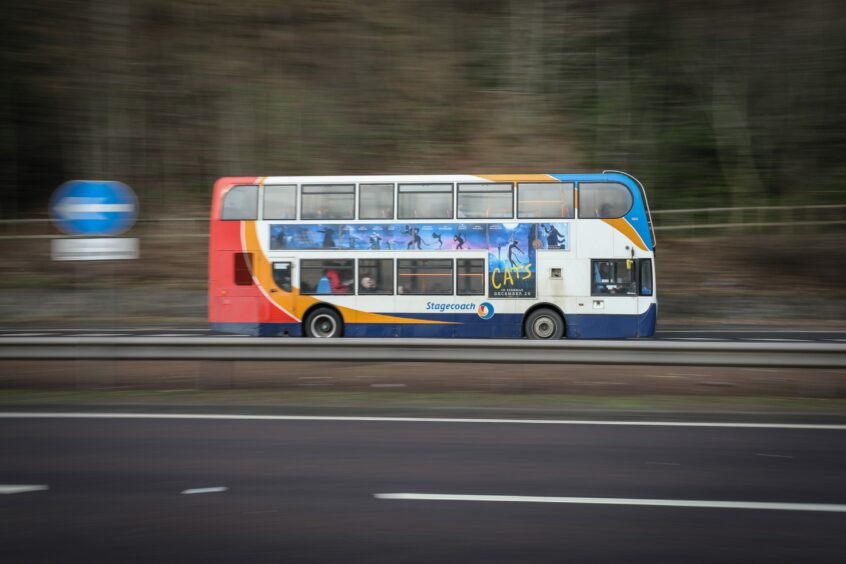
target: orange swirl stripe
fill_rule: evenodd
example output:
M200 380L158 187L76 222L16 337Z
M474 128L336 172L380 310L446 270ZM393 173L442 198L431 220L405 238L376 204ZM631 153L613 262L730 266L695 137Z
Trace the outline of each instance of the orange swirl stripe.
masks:
M300 320L309 308L320 301L317 297L301 295L299 288L293 287L290 293L280 289L272 294L266 291L271 288L277 288L273 280L272 266L259 243L257 229L257 222L253 221L243 221L244 247L246 252L254 252L258 258L254 262L254 278L266 297L282 310L287 311L288 296L293 295L293 311L288 312ZM455 322L416 319L372 313L333 304L341 313L345 322L364 323L436 324L455 324Z

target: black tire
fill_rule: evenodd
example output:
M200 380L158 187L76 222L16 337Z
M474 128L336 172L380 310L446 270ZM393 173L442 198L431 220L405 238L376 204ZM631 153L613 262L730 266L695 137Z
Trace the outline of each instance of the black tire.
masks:
M328 308L322 307L315 310L307 316L304 325L304 331L306 336L316 338L335 338L343 336L343 322L339 314L335 310Z
M565 330L564 321L558 313L550 309L543 308L533 311L527 318L525 324L525 332L528 339L539 340L558 340L562 338Z

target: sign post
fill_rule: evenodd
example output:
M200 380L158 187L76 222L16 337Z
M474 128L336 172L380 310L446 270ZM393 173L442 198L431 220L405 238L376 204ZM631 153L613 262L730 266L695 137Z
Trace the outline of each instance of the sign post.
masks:
M137 199L131 188L121 182L111 181L92 181L76 180L64 183L54 193L50 202L50 214L57 228L64 233L75 236L88 235L96 238L75 238L53 239L52 244L52 260L114 260L137 259L139 255L138 238L119 238L113 237L126 231L134 224L138 213Z

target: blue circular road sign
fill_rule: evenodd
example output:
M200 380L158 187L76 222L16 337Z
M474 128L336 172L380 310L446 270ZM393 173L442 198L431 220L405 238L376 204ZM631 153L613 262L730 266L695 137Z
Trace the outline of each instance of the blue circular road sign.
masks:
M75 235L114 235L124 232L132 226L138 214L138 203L134 192L124 183L113 181L98 181L74 180L62 184L54 193L50 202L50 214L58 229L65 233Z

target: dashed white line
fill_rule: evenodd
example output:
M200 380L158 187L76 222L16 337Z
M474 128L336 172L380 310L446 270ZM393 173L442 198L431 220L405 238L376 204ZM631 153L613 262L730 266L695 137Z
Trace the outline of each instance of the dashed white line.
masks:
M203 488L193 488L184 490L179 494L191 495L195 494L218 493L224 492L229 489L226 487L207 487Z
M0 334L0 336L7 337L33 337L50 335L52 333L45 333L41 332L35 333L4 333Z
M200 337L207 335L199 333L194 334L176 333L155 333L148 336L157 337Z
M387 422L485 424L556 425L632 426L637 427L672 427L777 429L816 430L846 430L846 424L758 423L724 422L714 422L595 420L525 419L397 417L371 416L336 416L217 414L176 413L66 412L15 412L0 412L0 419L140 419L163 420L233 420L256 421L327 421L350 422Z
M695 337L697 338L691 337L673 337L667 340L682 341L727 341L731 339L725 338L715 338Z
M121 334L113 332L109 333L78 333L71 336L78 337L111 337L126 336L126 334Z
M38 491L44 491L49 489L49 486L45 485L24 485L4 484L0 484L0 494L6 495L10 494L23 493Z
M735 509L834 512L846 512L846 504L795 503L741 501L658 499L618 498L568 497L489 495L438 494L416 493L376 493L374 498L388 500L457 501L498 502L547 503L572 504L675 507Z

